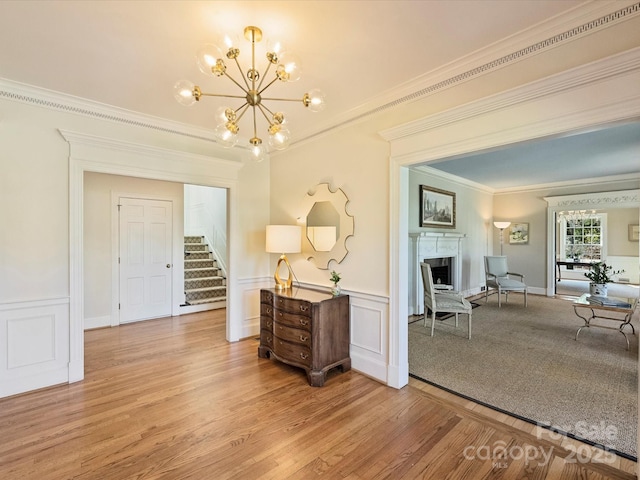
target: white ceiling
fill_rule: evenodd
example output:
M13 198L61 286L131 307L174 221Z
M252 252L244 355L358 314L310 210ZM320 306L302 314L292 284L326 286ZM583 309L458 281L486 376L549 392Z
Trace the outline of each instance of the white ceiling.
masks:
M272 106L285 112L295 141L388 101L407 84L509 36L584 3L580 0L546 0L314 1L109 1L1 0L0 11L0 77L100 102L104 104L213 130L216 108L225 103L208 97L189 109L174 101L172 89L176 81L186 77L202 87L203 91L238 94L237 89L226 79L203 76L195 65L195 53L203 43L215 43L223 32L241 36L245 25L257 25L263 30L264 40L278 39L303 60L304 76L298 83L274 85L270 90L273 96L297 98L314 87L326 92L328 105L325 111L314 115L295 102ZM537 161L552 162L545 175L537 174L535 180L554 181L551 172L561 173L556 159L568 152L540 153L539 146L525 145L518 149L516 156L496 155L492 170L472 156L461 162L446 162L437 167L458 175L482 164L483 169L473 175L475 180L496 188L513 182L512 174L520 171L519 159L537 154ZM640 137L639 130L625 129L616 132L615 146L621 138ZM594 148L581 146L587 135L569 137L571 149ZM638 171L620 156L620 172ZM566 149L568 145L556 140L547 148ZM596 144L603 147L608 140L602 133ZM583 163L588 161L583 149L577 154ZM248 51L241 51L241 60L248 58ZM247 122L245 133L252 128Z

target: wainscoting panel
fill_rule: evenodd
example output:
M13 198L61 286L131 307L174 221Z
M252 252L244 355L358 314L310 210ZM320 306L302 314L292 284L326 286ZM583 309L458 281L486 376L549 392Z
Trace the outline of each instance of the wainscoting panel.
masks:
M343 293L350 295L351 320L350 329L351 340L350 353L353 369L386 384L388 380L389 356L389 325L388 298L356 292L343 290ZM242 303L242 338L258 336L260 325L260 289L273 287L273 277L266 278L246 279L238 282L241 291ZM301 283L300 287L328 291L328 287Z
M389 361L389 342L388 299L381 297L350 292L344 292L349 293L351 302L351 344L350 353L353 369L372 377L387 384L388 377L387 373Z
M6 355L0 355L0 398L65 382L69 380L69 298L12 303L0 305L0 351L5 351Z
M249 280L241 280L238 284L241 290L242 322L240 334L240 338L258 337L260 333L260 289L273 287L273 278L260 278ZM256 357L257 355L257 347L256 349Z

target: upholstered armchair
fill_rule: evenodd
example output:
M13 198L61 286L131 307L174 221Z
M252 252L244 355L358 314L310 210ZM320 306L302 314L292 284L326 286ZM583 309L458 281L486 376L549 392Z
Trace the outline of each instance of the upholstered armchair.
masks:
M436 317L436 313L455 313L455 326L458 327L458 317L460 313L467 314L468 318L468 338L471 339L472 313L472 305L460 294L456 292L446 291L441 291L434 289L433 279L430 265L425 262L420 263L424 289L424 304L425 308L424 317L424 326L427 327L427 309L431 310L431 336L433 336Z
M486 280L485 302L487 302L490 288L498 291L498 303L501 308L501 295L505 292L505 299L508 303L508 294L513 291L522 292L524 295L524 306L527 307L527 286L524 282L524 275L519 273L509 272L507 258L506 256L484 256ZM512 278L518 276L519 280Z

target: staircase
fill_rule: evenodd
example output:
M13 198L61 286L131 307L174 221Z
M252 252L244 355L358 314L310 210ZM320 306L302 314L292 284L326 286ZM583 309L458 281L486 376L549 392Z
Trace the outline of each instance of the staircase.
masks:
M192 312L226 307L226 279L224 274L218 266L218 262L202 236L184 236L184 276L185 304L180 307L185 310Z

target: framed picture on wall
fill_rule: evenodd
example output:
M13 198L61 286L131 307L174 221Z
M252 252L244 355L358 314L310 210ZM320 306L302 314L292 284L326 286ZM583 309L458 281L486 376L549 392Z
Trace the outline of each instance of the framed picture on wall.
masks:
M629 241L634 242L638 242L639 240L639 225L637 224L630 224L628 227L628 237Z
M432 227L455 228L456 218L456 196L455 192L451 192L423 185L420 185L420 227Z
M529 223L513 223L510 225L509 236L509 244L529 244Z

